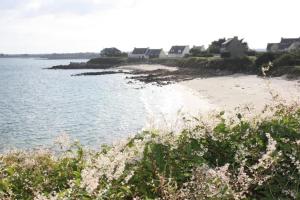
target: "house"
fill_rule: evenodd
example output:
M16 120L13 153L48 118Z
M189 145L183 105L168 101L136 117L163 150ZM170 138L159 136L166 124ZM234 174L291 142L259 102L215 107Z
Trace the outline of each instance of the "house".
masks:
M149 49L146 54L149 58L165 58L166 56L165 51L164 53L163 49Z
M101 57L117 57L122 55L122 52L118 49L114 47L110 47L112 48L104 48L100 53Z
M268 43L267 46L267 51L270 52L277 52L279 49L279 43Z
M281 39L280 43L268 43L267 47L267 51L270 52L287 52L295 50L299 50L300 48L300 37L298 38L281 38Z
M220 50L221 54L222 57L239 58L246 56L246 52L248 51L248 47L247 43L244 43L242 38L240 41L235 35L235 37L227 39L222 45Z
M295 42L291 45L290 46L288 49L290 51L296 51L300 50L300 41L296 41L298 42Z
M189 46L172 46L168 54L168 57L175 58L181 58L185 56L187 54L189 54L190 50Z
M145 59L149 58L149 54L148 56L147 53L149 50L149 48L134 48L134 50L130 53L128 55L129 58L136 59Z

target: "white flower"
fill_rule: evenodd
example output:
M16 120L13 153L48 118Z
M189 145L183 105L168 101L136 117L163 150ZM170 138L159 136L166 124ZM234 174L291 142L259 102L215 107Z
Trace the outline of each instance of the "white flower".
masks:
M64 133L60 135L56 137L56 138L54 142L54 143L59 145L61 149L70 147L71 142L70 137L68 134Z
M266 151L266 153L262 155L262 156L259 160L259 162L255 165L251 167L255 170L261 167L265 169L269 168L272 164L275 159L272 158L272 156L276 149L277 142L273 139L269 133L266 133L266 137L268 138L268 143Z
M89 194L93 194L93 193L96 189L98 186L99 178L98 171L94 168L86 168L88 169L84 169L81 174L82 178L81 187L86 188L86 190Z

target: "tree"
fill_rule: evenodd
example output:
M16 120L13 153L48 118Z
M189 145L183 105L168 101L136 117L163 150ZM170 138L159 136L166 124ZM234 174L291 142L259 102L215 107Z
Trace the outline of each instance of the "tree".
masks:
M214 41L209 45L208 50L209 53L219 54L220 52L221 47L222 45L226 40L226 38L221 38L221 39Z
M243 47L244 45L245 51L249 51L248 43L246 42L242 42Z
M201 55L202 51L203 50L199 47L194 47L190 50L190 54L193 56L197 56Z
M118 57L122 56L122 52L118 49L113 47L114 48L106 48L101 51L100 55L103 57Z

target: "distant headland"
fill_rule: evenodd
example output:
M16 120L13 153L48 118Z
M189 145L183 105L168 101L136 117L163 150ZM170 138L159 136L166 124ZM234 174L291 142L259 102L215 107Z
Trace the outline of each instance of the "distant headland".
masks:
M0 58L32 58L49 59L70 59L90 59L98 57L99 55L98 53L88 52L82 52L78 53L60 53L42 54L4 54L0 54Z

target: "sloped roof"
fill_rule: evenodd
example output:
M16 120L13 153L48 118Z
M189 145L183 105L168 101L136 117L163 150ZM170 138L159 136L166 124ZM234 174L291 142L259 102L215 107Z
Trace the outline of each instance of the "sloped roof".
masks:
M172 46L169 52L169 54L182 54L184 50L187 46Z
M230 38L228 39L223 43L222 44L223 46L227 46L228 45L232 42L234 38Z
M295 42L299 42L300 40L300 38L281 38L281 42L279 44L279 49L283 50L288 48Z
M239 40L238 37L234 37L232 38L228 38L223 44L222 42L222 47L227 47L232 41L237 40L242 43L243 41L243 39Z
M146 54L147 55L151 57L154 56L159 56L162 51L162 49L149 49Z
M267 50L271 50L271 48L275 45L279 45L279 43L268 43L267 46Z
M131 53L134 54L146 54L149 49L150 48L134 48L133 52Z

